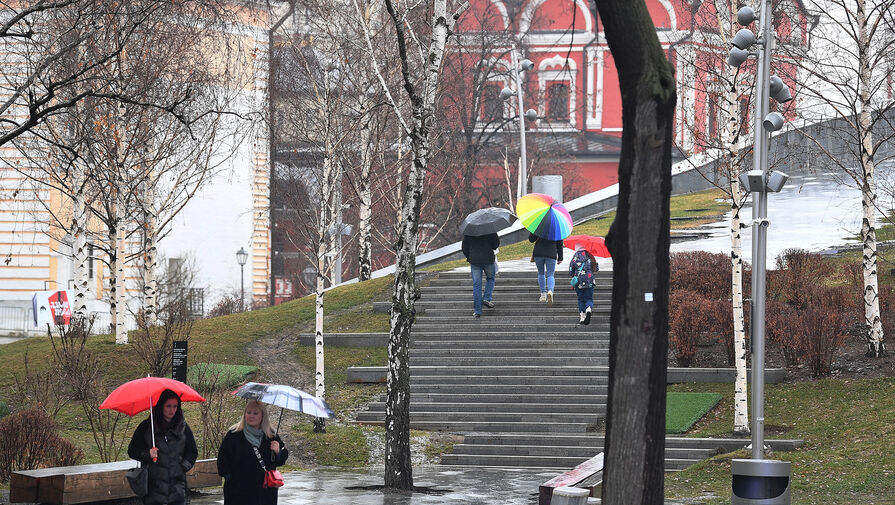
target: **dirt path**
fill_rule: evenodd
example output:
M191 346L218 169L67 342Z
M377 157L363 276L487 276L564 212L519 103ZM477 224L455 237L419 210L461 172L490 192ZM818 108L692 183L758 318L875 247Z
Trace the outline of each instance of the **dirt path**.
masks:
M303 332L303 328L289 328L278 333L261 338L251 343L246 349L248 355L259 364L260 372L257 380L277 384L286 384L313 394L313 384L314 372L302 368L293 351L299 340L299 334ZM283 411L279 434L290 451L288 464L308 468L316 466L314 459L306 456L309 452L305 442L299 437L294 436L292 426L299 423L310 422L310 416L270 406L271 423L275 429L280 417L280 412Z

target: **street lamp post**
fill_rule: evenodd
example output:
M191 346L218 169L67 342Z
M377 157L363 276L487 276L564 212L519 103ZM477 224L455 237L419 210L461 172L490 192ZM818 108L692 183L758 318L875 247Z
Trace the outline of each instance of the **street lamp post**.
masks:
M737 14L737 22L744 27L758 19L760 23L757 42L754 34L746 28L739 30L731 42L733 47L726 62L738 68L750 55L749 48L757 44L757 68L753 125L753 170L741 175L740 180L746 190L752 194L752 300L751 323L752 357L752 458L732 460L733 487L732 504L758 503L789 504L791 465L788 461L764 460L764 424L766 273L767 230L770 224L767 212L768 192L778 192L789 177L780 171L768 174L768 150L771 133L783 127L784 117L778 112L769 113L771 97L781 103L791 100L790 92L779 77L770 74L775 37L772 27L772 0L761 0L760 15L756 16L754 9L742 7Z
M516 92L506 87L501 90L500 95L501 99L506 100L515 95L518 100L518 111L520 134L520 152L521 164L519 176L520 181L519 196L527 195L527 159L525 129L525 119L532 121L537 120L537 113L534 109L529 109L523 114L524 103L521 76L522 72L532 70L534 65L530 60L526 59L520 61L514 44L511 53L512 74L514 73Z
M240 311L244 310L244 266L247 262L248 254L242 246L237 252L236 255L238 263L240 266L241 277L240 294Z

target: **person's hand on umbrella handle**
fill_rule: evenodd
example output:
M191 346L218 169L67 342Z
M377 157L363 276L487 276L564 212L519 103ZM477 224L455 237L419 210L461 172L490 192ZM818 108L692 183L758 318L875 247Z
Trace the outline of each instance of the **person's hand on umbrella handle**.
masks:
M280 444L277 440L272 440L270 445L271 451L277 455L280 451Z
M149 454L152 459L153 462L157 462L158 458L158 448L154 447L149 449Z

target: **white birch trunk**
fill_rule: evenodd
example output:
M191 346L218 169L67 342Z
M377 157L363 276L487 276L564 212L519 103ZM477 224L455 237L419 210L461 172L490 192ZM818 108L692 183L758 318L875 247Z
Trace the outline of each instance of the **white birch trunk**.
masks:
M126 266L125 262L126 254L126 236L124 206L120 201L117 207L115 242L115 264L113 268L114 282L115 287L114 292L115 303L112 316L115 322L115 336L116 344L128 344L128 336L126 328L126 305L127 297L126 274Z
M742 224L740 215L743 199L739 181L740 169L738 162L737 132L740 128L742 120L739 107L739 88L737 80L737 70L729 65L724 65L724 79L728 86L725 92L726 117L725 126L721 133L722 146L726 153L722 164L727 167L732 213L730 225L731 247L731 293L733 324L733 347L735 374L733 432L739 434L750 433L750 425L748 417L748 388L746 355L747 349L744 328L743 292ZM734 6L727 2L723 9L716 5L719 25L722 29L722 35L731 39L738 27L734 20Z
M371 226L372 210L372 186L370 178L372 163L372 153L370 127L370 120L362 122L360 130L361 166L359 199L358 246L359 281L371 280L372 274Z
M153 191L148 183L148 187L144 192L144 233L143 270L143 315L146 324L150 326L155 325L158 317L158 282L155 273L157 265L158 214L156 210ZM154 180L151 175L149 180Z
M874 171L871 92L870 41L867 25L865 0L856 0L857 11L856 18L859 41L858 45L859 85L859 109L858 126L861 144L862 192L862 208L863 212L861 234L863 245L863 278L864 288L863 293L865 322L867 334L868 356L878 357L885 353L883 329L880 316L877 261L877 245L875 231L875 222L877 190L874 175Z
M325 369L323 331L324 301L324 291L327 245L328 241L327 232L329 221L329 205L330 183L332 172L332 160L329 155L329 141L327 136L325 142L325 156L322 162L323 171L320 183L317 253L316 257L317 265L315 308L315 396L325 401ZM325 418L315 418L314 425L314 432L325 432Z
M84 193L85 181L84 166L76 161L73 165L73 184L72 219L71 232L73 239L74 284L74 307L73 314L79 318L88 317L87 302L89 292L89 284L87 262L87 231L86 227L87 219L86 206Z

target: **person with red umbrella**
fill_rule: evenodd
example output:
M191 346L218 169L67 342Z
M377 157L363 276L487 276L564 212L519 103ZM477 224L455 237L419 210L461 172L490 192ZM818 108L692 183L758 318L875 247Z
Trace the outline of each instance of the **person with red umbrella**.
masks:
M571 285L575 289L578 301L579 315L579 324L587 325L591 322L593 303L594 281L594 274L598 269L598 265L593 255L580 244L575 244L575 252L570 262L569 269L569 273L572 278Z
M148 480L147 493L143 498L144 505L178 505L186 503L188 491L186 477L186 473L195 463L198 456L198 451L193 433L185 420L181 406L181 397L170 389L165 389L159 394L157 402L151 410L150 417L141 422L135 431L128 447L129 457L140 462L143 467L148 469Z

